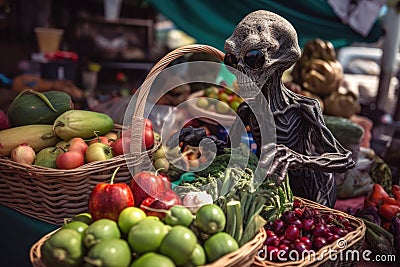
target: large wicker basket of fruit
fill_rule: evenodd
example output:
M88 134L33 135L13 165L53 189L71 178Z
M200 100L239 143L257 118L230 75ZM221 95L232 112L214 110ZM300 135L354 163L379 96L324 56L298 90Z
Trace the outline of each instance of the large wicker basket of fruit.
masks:
M145 120L143 133L148 131L148 135L143 135L143 145L139 140L139 149L134 153L129 152L131 136L136 135L142 131L132 131L130 126L116 125L111 117L103 113L85 110L75 110L70 104L71 98L65 93L52 91L41 93L30 90L26 90L16 97L10 107L8 114L11 127L0 131L0 204L11 208L29 216L52 224L61 225L65 219L78 213L87 211L87 202L89 192L97 183L107 181L115 167L121 167L115 179L116 182L128 182L132 176L129 168L146 168L146 162L151 165L151 157L161 144L160 136L152 130L152 122L146 118L141 120L139 115L134 118L140 122Z

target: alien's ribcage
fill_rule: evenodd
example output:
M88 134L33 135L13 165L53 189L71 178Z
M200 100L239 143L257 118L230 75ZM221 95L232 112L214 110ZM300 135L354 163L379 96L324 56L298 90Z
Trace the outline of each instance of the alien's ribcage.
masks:
M304 118L296 104L282 111L275 111L273 114L276 131L276 140L277 144L281 144L303 155L315 155L313 149L311 134L312 130L309 121ZM333 208L336 200L336 187L334 177L331 173L326 173L308 169L292 169L288 171L290 181L290 185L293 193L297 196L309 199L326 206ZM249 125L252 130L253 138L259 147L262 142L261 132L256 117L252 114L249 119Z

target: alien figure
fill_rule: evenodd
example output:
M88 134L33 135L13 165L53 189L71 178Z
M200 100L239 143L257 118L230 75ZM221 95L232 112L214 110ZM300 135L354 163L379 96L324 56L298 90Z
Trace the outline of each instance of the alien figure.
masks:
M224 48L226 52L224 60L225 64L235 69L252 81L255 86L237 76L239 90L244 92L253 90L257 88L259 97L261 94L265 102L259 102L256 97L242 102L237 111L239 117L231 128L230 133L237 131L239 123L249 126L257 146L260 165L268 169L265 175L278 174L278 183L282 182L289 175L290 185L294 195L306 198L332 208L336 201L336 186L333 172L343 172L354 167L355 163L351 156L351 152L343 148L326 126L323 117L318 101L295 93L286 88L282 81L283 72L289 68L300 58L301 52L294 27L285 19L274 13L262 9L248 14L236 27L232 35L226 40ZM268 122L260 121L253 111L249 102L258 105L258 110L272 113L273 121L276 128L276 144L262 142L260 126ZM179 140L186 142L191 139L191 145L197 145L204 136L195 134L193 129L186 129L180 133ZM239 140L231 139L232 146L236 146ZM315 151L315 147L320 147L324 151ZM315 142L319 142L319 146L314 146Z

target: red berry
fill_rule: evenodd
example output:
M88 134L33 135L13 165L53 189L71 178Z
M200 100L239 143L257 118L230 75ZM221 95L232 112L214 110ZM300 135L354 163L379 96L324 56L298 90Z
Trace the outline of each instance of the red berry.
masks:
M320 237L324 235L325 233L325 228L324 224L316 224L314 229L313 232L313 236L316 237Z
M312 243L311 240L307 237L304 236L300 238L300 241L304 243L307 247L309 249L313 248L312 247Z
M286 229L285 234L285 238L291 241L296 241L294 240L298 239L300 231L299 230L295 225L289 225Z
M276 234L280 234L284 233L285 227L285 225L283 221L279 219L278 219L274 221L272 225L272 229Z
M313 246L315 250L318 250L327 244L327 240L323 237L317 237L315 238L314 238L313 242Z

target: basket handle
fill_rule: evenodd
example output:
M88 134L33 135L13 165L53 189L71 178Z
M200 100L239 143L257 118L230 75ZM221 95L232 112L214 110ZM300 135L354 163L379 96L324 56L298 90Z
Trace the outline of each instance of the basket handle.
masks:
M146 100L150 91L152 83L159 73L163 70L174 60L186 54L191 53L207 53L214 56L222 62L225 54L221 51L211 46L207 45L201 45L195 44L193 45L188 45L180 47L170 52L157 62L150 71L146 77L142 85L139 89L134 112L132 118L132 129L143 129L143 125L144 119L143 117L145 108ZM141 153L142 149L142 131L133 130L131 135L130 150L133 155L137 155Z

